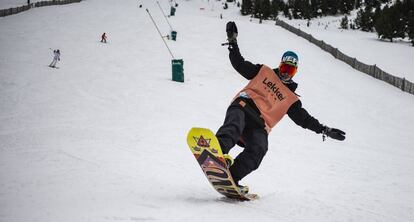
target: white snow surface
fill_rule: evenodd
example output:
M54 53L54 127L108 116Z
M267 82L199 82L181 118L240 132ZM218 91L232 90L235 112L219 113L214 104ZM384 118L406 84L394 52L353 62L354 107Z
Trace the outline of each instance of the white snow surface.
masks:
M176 14L169 21L178 33L176 41L167 41L175 57L184 60L185 83L171 82L171 58L144 8L149 8L164 35L170 30L155 2L151 0L87 0L82 3L38 8L0 19L0 222L35 221L228 221L388 221L410 222L414 216L414 151L413 146L414 96L355 70L303 39L273 24L258 24L240 16L237 9L231 3L228 11L222 11L218 1L216 6L202 0L180 1ZM249 61L276 67L284 50L294 50L299 54L300 64L295 80L300 84L297 91L305 108L322 123L347 131L347 139L343 142L329 139L323 143L321 136L297 126L287 116L269 134L269 150L259 169L242 180L261 198L250 202L234 202L222 197L209 184L186 145L186 134L191 127L199 126L217 130L223 122L226 110L233 97L248 82L233 69L228 59L228 50L219 44L226 40L225 25L228 20L235 20L239 29L238 40L242 55ZM62 50L58 69L48 68L53 55L49 48ZM102 32L108 34L108 44L99 43ZM168 11L168 1L161 1L164 10ZM235 156L241 149L236 147L230 153ZM379 48L372 56L381 54ZM412 61L406 65L414 68ZM221 12L225 19L218 19Z

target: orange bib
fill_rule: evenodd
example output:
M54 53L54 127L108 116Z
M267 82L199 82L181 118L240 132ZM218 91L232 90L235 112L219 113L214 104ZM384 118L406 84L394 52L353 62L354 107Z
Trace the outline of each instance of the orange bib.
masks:
M246 93L255 103L261 113L262 118L265 120L266 128L268 132L280 121L287 112L290 106L295 102L299 100L297 96L287 87L283 83L272 69L264 65L263 65L259 72L248 84L239 94L242 92Z

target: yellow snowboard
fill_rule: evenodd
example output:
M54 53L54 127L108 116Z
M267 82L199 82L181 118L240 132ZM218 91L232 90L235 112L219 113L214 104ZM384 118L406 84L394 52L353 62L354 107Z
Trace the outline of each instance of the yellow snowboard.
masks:
M218 192L227 197L242 200L248 200L257 199L259 195L253 194L244 194L240 192L235 183L228 168L219 143L215 135L211 130L204 128L192 128L187 135L187 142L189 147L210 183Z

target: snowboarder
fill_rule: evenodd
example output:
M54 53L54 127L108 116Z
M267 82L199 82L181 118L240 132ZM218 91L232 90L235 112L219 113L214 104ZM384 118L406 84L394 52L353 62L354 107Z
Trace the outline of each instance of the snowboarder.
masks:
M102 43L106 43L107 42L106 38L107 39L106 33L104 32L101 37L101 41Z
M56 68L56 65L57 61L60 61L60 51L58 48L57 50L53 50L54 55L53 60L49 66L49 67Z
M242 89L227 109L226 116L223 124L219 129L216 134L225 157L230 166L229 169L235 182L243 193L248 193L248 187L240 185L239 181L247 175L258 168L268 149L268 135L271 129L287 114L297 125L323 135L334 139L341 140L345 140L345 132L340 130L323 125L303 108L298 96L294 93L298 85L291 78L296 74L298 66L298 57L296 53L288 51L283 54L279 67L273 69L261 64L254 64L244 59L240 53L237 41L237 28L235 22L228 22L226 28L228 39L229 58L234 69L247 79L250 80L246 87ZM245 149L233 160L228 153L237 144Z

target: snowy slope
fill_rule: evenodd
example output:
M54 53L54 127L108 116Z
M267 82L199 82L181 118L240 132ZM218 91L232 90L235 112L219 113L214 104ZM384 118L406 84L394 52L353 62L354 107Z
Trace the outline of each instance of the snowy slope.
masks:
M114 0L88 0L78 4L37 8L18 15L0 18L0 166L0 221L228 221L410 221L414 216L414 151L412 147L414 100L413 96L358 72L302 39L274 25L258 25L238 16L237 9L222 12L225 19L219 20L220 3L197 0L179 1L176 16L170 18L171 25L178 31L177 42L168 42L176 58L184 59L185 84L171 81L171 58L144 9L149 8L163 33L168 34L169 28L154 1ZM237 91L247 83L231 66L226 48L219 45L225 40L224 26L228 20L236 20L239 30L239 44L244 57L253 62L277 66L281 55L286 50L295 50L300 55L300 69L295 79L299 84L298 92L306 109L323 123L346 131L348 138L343 142L331 140L322 143L321 136L296 126L288 117L282 120L269 136L269 150L260 168L242 181L262 197L255 202L228 202L211 188L188 149L185 140L187 131L194 126L210 127L215 132L223 120L227 106ZM53 55L49 48L59 48L62 52L59 69L47 68ZM101 32L108 32L108 44L99 43ZM161 4L166 11L169 3L162 0ZM231 154L235 155L241 149L235 148Z
M387 40L380 40L375 32L364 32L364 31L348 29L348 30L339 29L341 20L344 16L328 16L311 20L309 27L307 25L307 20L290 20L280 15L280 18L291 25L304 31L312 35L317 39L321 40L337 48L342 52L349 56L357 58L360 61L368 65L373 65L375 64L383 70L395 76L407 79L412 82L414 81L414 74L412 61L414 57L414 50L411 43L408 39L394 39L394 43ZM356 16L357 10L353 10L348 20L354 20Z

